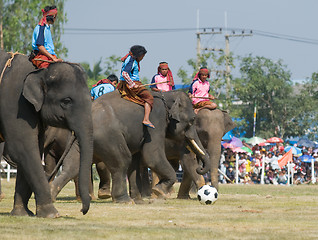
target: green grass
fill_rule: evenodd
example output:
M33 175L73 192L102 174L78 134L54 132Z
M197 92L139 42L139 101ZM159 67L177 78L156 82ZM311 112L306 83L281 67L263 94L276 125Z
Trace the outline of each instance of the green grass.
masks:
M277 186L267 185L221 185L219 200L212 206L201 205L196 199L186 200L177 200L175 193L171 195L171 199L158 201L141 205L115 204L108 200L97 200L92 202L91 207L87 215L83 216L80 212L81 204L74 199L74 184L70 183L64 188L55 204L61 216L57 219L45 219L33 217L13 217L9 215L12 208L14 189L14 181L2 180L3 190L6 196L0 203L0 239L132 239L290 239L318 239L318 185ZM35 211L34 199L30 199L30 210ZM175 190L180 186L176 183Z

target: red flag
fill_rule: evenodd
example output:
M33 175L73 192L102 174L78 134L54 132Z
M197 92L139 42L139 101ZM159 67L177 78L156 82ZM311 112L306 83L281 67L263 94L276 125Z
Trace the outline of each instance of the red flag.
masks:
M283 155L281 159L278 160L278 164L280 168L281 168L287 164L288 162L292 162L292 150L291 148L288 152Z

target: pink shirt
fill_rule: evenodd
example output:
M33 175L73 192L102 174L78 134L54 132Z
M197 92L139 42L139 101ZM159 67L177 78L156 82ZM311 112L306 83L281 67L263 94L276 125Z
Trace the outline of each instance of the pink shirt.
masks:
M173 90L172 86L168 83L164 83L160 84L154 85L151 87L155 87L160 90L165 91L169 91ZM161 74L158 74L154 76L151 83L167 82L165 81L167 81L167 77L165 77Z
M189 91L194 97L209 97L210 84L207 80L204 82L203 83L200 79L196 79L191 85ZM198 102L205 101L209 101L209 99L192 98L192 104L197 104Z

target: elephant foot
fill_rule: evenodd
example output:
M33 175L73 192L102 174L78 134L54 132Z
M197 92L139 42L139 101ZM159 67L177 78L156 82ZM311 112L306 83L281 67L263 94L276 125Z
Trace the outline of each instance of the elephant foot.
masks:
M134 200L129 197L130 196L124 196L126 197L114 198L113 197L113 202L118 203L133 204L135 204Z
M178 194L177 199L191 199L190 195L179 195Z
M138 198L137 199L133 199L134 203L137 204L147 204L147 202L142 199Z
M58 194L59 193L59 189L58 189L52 185L51 186L51 190L50 188L51 194L52 202L55 202Z
M29 210L29 209L22 206L14 206L14 207L10 214L13 216L31 216L31 217L35 216L33 212Z
M49 218L56 218L60 217L59 213L53 205L54 204L47 204L45 205L37 206L36 216L38 217Z
M110 189L108 189L100 188L98 191L98 198L101 199L106 199L111 198L111 194Z
M0 193L0 202L5 196L5 194L4 193Z
M152 193L155 195L152 195L152 199L154 197L161 199L167 199L168 197L165 193L160 187L161 186L154 186L152 189Z

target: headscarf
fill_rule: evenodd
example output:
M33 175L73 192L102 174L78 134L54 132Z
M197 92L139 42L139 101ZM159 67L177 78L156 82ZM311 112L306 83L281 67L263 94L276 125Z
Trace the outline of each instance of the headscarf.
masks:
M47 22L46 17L49 16L53 16L57 14L57 9L55 8L56 9L52 9L46 12L45 11L44 9L41 10L43 14L43 16L40 21L39 24L39 25L43 26L43 25L47 24Z
M97 86L101 84L108 83L112 84L110 83L112 82L108 79L103 79L99 80L96 84L92 85L92 88Z
M172 73L169 67L168 68L168 63L160 63L158 67L158 74L160 73L160 69L163 67L167 67L168 69L167 77L168 83L169 85L173 87L174 86L174 82Z
M200 68L200 69L196 74L193 80L194 81L198 79L199 79L199 74L205 74L203 73L208 74L208 78L210 78L210 74L208 69L205 67L204 67Z

